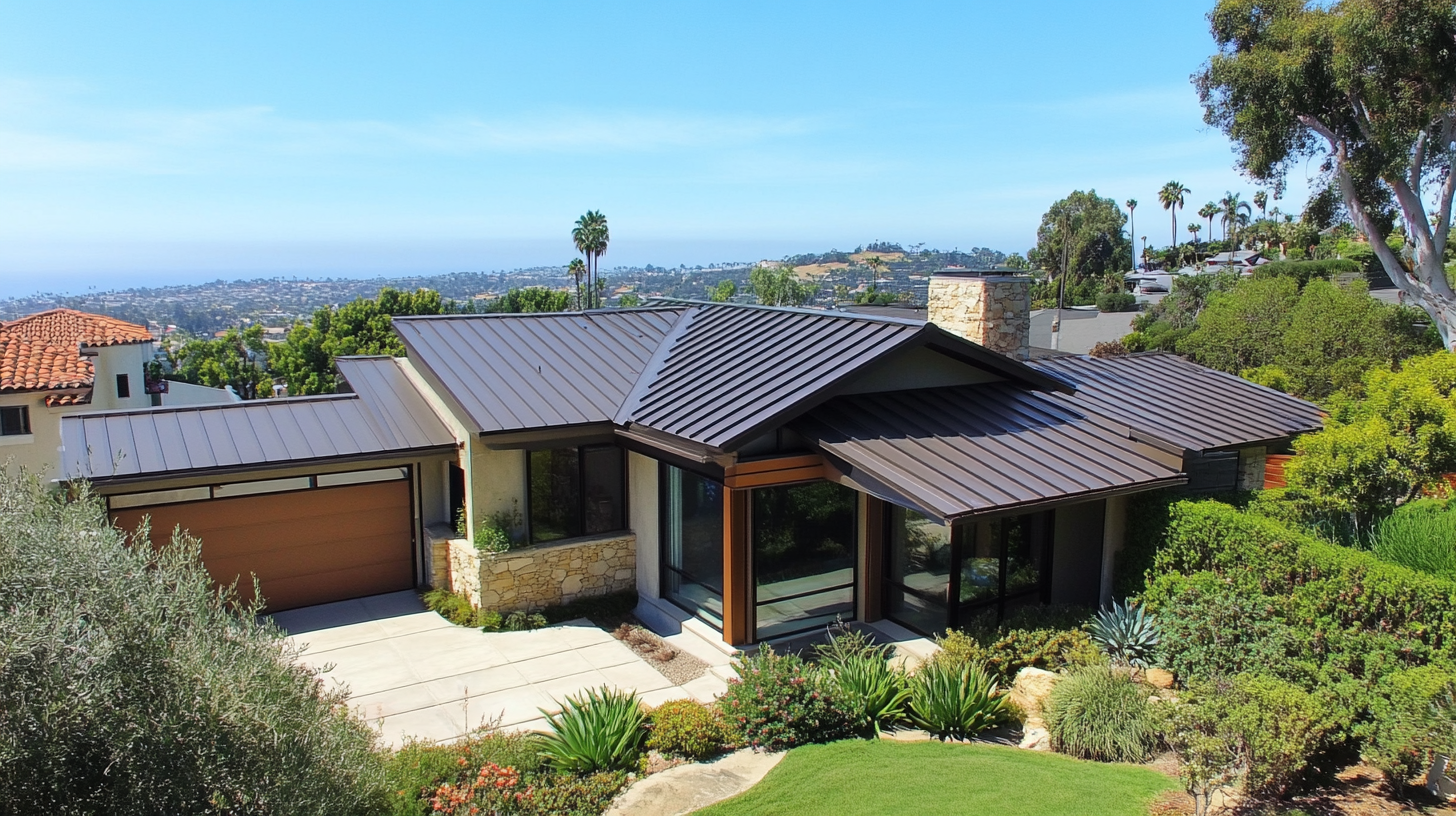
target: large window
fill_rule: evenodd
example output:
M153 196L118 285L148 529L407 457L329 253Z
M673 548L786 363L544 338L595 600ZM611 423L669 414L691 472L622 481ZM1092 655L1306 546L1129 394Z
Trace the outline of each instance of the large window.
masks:
M724 562L723 537L724 487L716 481L662 463L661 468L662 501L663 583L665 597L697 616L721 628L723 611L723 574Z
M886 578L887 616L922 633L933 634L948 628L965 626L981 616L997 622L1018 606L1045 602L1049 586L1051 515L1045 512L1006 517L949 527L905 508L892 507L888 515Z
M31 433L28 411L28 406L9 406L0 408L0 435L7 436L25 435Z
M851 619L855 616L855 567L858 539L858 492L827 481L790 486L753 489L751 508L756 627L757 640L765 640L822 627L840 617Z
M610 444L535 451L530 452L528 462L528 507L531 541L537 543L622 530L625 526L624 499L624 458L620 449Z

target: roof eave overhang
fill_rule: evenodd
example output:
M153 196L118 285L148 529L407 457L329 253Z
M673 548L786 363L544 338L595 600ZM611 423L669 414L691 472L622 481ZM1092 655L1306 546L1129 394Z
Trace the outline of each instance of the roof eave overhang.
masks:
M320 467L336 464L350 464L404 460L413 458L452 454L456 451L456 445L451 444L387 451L383 451L299 460L278 461L212 468L196 468L155 473L122 474L111 476L85 476L56 478L53 482L63 484L85 481L98 486L113 486L131 484L164 482L170 480L195 479L210 476L222 477L255 474L260 472L292 470L301 468Z

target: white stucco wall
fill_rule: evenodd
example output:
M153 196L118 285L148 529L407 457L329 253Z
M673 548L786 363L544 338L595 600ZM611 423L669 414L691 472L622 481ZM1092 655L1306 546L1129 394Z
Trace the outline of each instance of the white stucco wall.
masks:
M226 389L214 388L176 381L168 381L168 392L161 395L161 405L166 406L225 404L241 401L240 397Z
M95 381L89 410L103 410L141 408L151 407L151 398L145 391L144 364L154 358L153 343L140 343L96 348L86 350L96 356L91 357L95 373ZM126 374L128 378L130 395L124 399L117 396L117 374Z
M51 409L44 405L44 393L31 392L27 393L0 395L0 406L24 406L28 408L31 434L16 436L0 436L0 462L4 462L13 469L24 468L29 472L40 474L46 480L58 478L60 455L59 417L63 414L87 409L89 405L63 409Z
M636 537L636 583L639 594L645 597L661 598L659 568L660 527L659 518L659 466L657 461L637 453L628 452L628 491L629 525Z

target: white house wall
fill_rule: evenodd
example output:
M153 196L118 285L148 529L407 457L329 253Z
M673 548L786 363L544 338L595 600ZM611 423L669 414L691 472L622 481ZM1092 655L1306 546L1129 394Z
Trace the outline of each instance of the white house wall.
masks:
M225 404L242 401L239 397L227 389L214 388L176 381L168 381L168 392L162 395L161 404L167 406Z
M628 452L628 490L629 524L636 537L636 579L639 595L651 598L661 598L659 567L659 467L657 461L635 452Z
M151 398L145 391L145 364L154 358L153 343L147 342L88 349L88 353L95 353L92 359L95 375L91 404L86 409L94 411L103 410L145 408L151 406ZM127 398L118 398L116 379L117 374L127 374L130 394Z

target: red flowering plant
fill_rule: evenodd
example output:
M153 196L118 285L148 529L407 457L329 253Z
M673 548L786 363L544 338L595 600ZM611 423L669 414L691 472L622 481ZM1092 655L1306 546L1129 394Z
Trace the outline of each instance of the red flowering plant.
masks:
M502 816L518 813L527 808L535 793L534 786L523 786L520 774L513 768L486 762L473 778L441 784L429 801L431 812L456 816ZM467 763L463 756L459 761L462 766Z
M737 733L742 746L764 751L779 751L809 743L830 741L850 736L849 720L835 705L830 686L820 670L795 655L781 655L764 645L756 655L743 658L735 669L739 677L729 680L727 692L717 702L728 722Z

